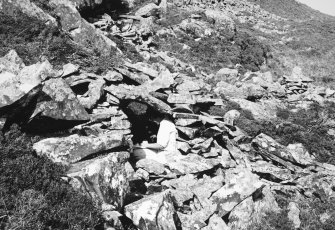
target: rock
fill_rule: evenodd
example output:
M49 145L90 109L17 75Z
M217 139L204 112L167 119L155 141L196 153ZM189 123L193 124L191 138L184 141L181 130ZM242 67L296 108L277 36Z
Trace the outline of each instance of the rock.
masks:
M135 173L134 177L137 178L144 179L142 180L149 181L150 179L149 171L148 173L146 170L139 168L141 169L138 169Z
M98 80L91 81L88 87L88 91L84 94L86 95L78 98L80 102L85 108L90 110L94 108L104 93L105 81L102 79L96 79Z
M157 12L158 12L159 8L156 4L152 3L150 3L146 5L136 11L135 14L137 16L145 17L156 16Z
M8 72L0 72L0 114L6 114L6 116L10 116L10 120L13 122L18 122L18 120L26 122L29 118L31 110L35 103L36 99L40 94L40 91L42 87L42 82L47 78L53 76L54 72L50 63L47 61L29 66L22 66L21 60L17 56L14 52L10 51L2 60L8 60L6 61L15 62L11 65L9 64L7 69L14 72L18 72L19 71L18 75ZM2 62L5 64L6 62Z
M15 75L18 75L22 68L26 67L25 66L22 59L19 57L15 50L10 50L5 56L0 58L0 73L7 72L11 73ZM1 79L0 81L3 81L2 77Z
M176 88L179 93L188 94L188 92L193 92L200 91L205 85L205 83L203 81L199 80L192 80L184 79L182 83L178 85L177 86Z
M34 144L33 148L39 156L46 156L54 162L65 164L74 163L92 154L97 154L106 151L110 150L117 147L124 146L125 142L123 135L117 134L109 135L107 134L96 137L92 137L80 136L76 134L67 137L53 138L48 138L40 141Z
M192 105L196 103L194 96L190 94L170 94L167 101L170 103L175 104L187 104Z
M142 92L144 91L140 88L133 87L129 87L121 85L115 86L116 85L112 85L110 86L105 88L106 91L111 94L118 99L122 101L133 101L142 102L148 105L152 108L159 112L164 113L171 114L171 107L162 101L152 96L147 92Z
M285 146L281 145L272 138L262 133L255 137L252 142L259 152L259 153L267 158L267 157L271 158L271 154L279 158L283 161L289 161L284 166L290 165L289 162L296 163L298 162L295 159L292 154Z
M222 10L208 9L204 12L206 16L206 17L214 20L217 25L223 26L229 31L233 33L236 28L234 20L231 18L233 17L229 12Z
M225 179L226 184L211 196L211 201L216 204L216 209L218 216L222 217L233 209L237 205L243 201L246 198L252 195L256 190L262 188L263 184L259 179L259 177L249 171L247 168L238 168L230 169L226 171L226 181Z
M125 164L129 157L129 153L125 152L114 152L102 157L76 163L72 165L66 175L71 178L73 182L71 184L78 190L84 193L88 193L95 199L114 206L114 210L121 210L123 207L125 198L129 191L129 184L125 168Z
M140 229L161 230L173 230L177 229L174 220L174 214L175 212L171 198L171 192L172 191L168 190L161 193L148 196L140 200L125 206L125 215L132 220L135 225Z
M219 164L221 163L219 162L214 162L195 154L187 154L189 155L179 157L179 158L174 161L168 161L167 164L170 169L174 172L180 175L183 175L191 173L197 173L212 169Z
M198 181L195 175L191 174L187 174L185 175L180 177L176 179L167 180L162 182L162 185L167 186L165 187L171 188L182 191L184 190L188 190L191 191L190 188L191 186L195 185Z
M239 88L224 81L219 81L221 82L218 82L214 90L215 94L220 95L222 95L227 98L245 98L247 97L245 93Z
M258 190L258 197L255 196L257 192L251 197L247 198L234 208L231 212L229 216L229 229L234 230L245 229L249 229L251 224L256 223L261 224L264 218L266 218L268 213L279 213L280 209L269 187L267 186L262 189Z
M124 79L123 78L122 74L119 73L115 71L111 71L109 70L103 77L106 81L111 82L120 82Z
M289 209L287 216L288 214L288 218L293 224L295 229L299 229L301 224L300 217L299 219L300 211L300 210L297 204L293 202L290 202L288 206L288 211Z
M38 132L45 132L49 130L58 130L62 128L68 128L83 122L89 120L89 116L71 89L63 79L50 79L45 82L42 90L42 94L37 104L35 109L30 117L30 120L27 128ZM50 120L54 120L51 124Z
M248 83L243 83L240 88L244 93L246 95L246 99L251 100L261 99L261 98L265 96L266 92L266 90L259 85L258 84Z
M309 153L307 149L300 143L295 143L297 144L291 144L287 146L287 149L291 154L295 161L296 162L303 165L309 165L314 163L315 161L315 157L310 154Z
M67 77L71 75L79 72L79 70L80 66L72 64L73 63L69 63L63 66L63 71L61 77Z
M186 127L182 127L178 126L176 127L178 131L182 133L182 135L183 135L189 139L193 139L195 136L195 132L196 134L197 129Z
M290 170L278 167L272 164L265 161L258 161L251 163L251 167L253 172L258 173L265 175L268 175L267 179L269 180L278 181L276 180L288 181L292 181L297 177L293 174L292 174Z
M230 100L233 102L237 103L241 108L241 109L250 111L254 119L259 120L267 120L276 119L277 117L277 109L279 108L283 108L283 107L280 101L274 100L263 100L257 103L246 100L245 99L231 98Z
M39 20L39 21L43 22L48 25L57 26L57 24L56 19L52 17L34 4L34 3L29 0L16 1L6 0L0 0L0 11L3 12L8 15L12 15L17 10L29 16Z
M152 68L149 64L141 62L137 62L136 64L133 64L126 62L124 65L130 69L137 70L135 71L141 72L149 76L149 77L154 79L158 77L159 76L159 72Z
M240 112L236 110L231 110L227 112L224 116L225 125L226 124L231 126L235 126L236 122L240 117Z
M219 81L223 81L230 84L235 84L237 82L238 78L238 70L236 69L222 68L216 73L215 78Z
M179 119L175 121L176 126L180 126L184 127L192 125L200 121L197 119Z
M150 79L150 77L149 76L145 74L140 72L141 73L135 73L130 71L126 69L120 68L116 68L117 71L121 74L127 79L127 78L139 85L143 84L149 81Z
M104 35L92 25L82 18L72 1L68 0L51 0L49 4L54 8L54 12L59 18L59 22L63 31L64 31L70 35L74 42L86 48L96 49L103 54L109 55L112 49L112 47L116 47L116 44Z
M313 80L309 78L304 75L302 70L301 67L296 66L296 67L293 68L291 76L285 76L286 83L287 82L303 82L308 83L313 82Z
M209 221L207 226L201 229L202 230L230 230L230 229L227 225L223 220L223 219L218 216L219 215L214 214L214 215L210 217Z
M167 70L163 70L165 71L161 71L157 77L153 80L151 81L149 80L142 86L145 87L148 92L154 92L160 89L168 89L174 82L174 75L169 72L171 71Z
M148 159L142 159L135 163L137 168L141 168L148 172L152 174L159 175L161 175L165 173L165 169L164 165L154 160Z
M192 19L185 19L179 24L178 25L178 29L179 29L186 33L191 35L195 38L199 38L211 36L214 32L211 28L209 23L208 22Z

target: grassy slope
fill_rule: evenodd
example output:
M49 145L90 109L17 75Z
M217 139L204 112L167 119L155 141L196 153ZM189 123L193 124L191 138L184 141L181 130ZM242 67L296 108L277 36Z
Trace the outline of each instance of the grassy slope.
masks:
M259 5L264 9L272 13L289 19L284 23L290 25L289 32L283 36L286 37L276 36L272 37L274 56L276 60L276 65L272 66L275 71L282 74L289 74L292 68L296 65L302 66L306 75L315 79L321 84L326 83L335 86L335 66L335 17L324 14L294 0L248 0ZM285 45L274 44L281 40Z

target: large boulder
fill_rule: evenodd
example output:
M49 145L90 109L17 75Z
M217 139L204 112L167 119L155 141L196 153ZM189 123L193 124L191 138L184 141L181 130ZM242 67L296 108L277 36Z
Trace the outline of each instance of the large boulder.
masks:
M164 192L148 196L140 200L125 206L125 215L132 220L135 225L140 229L151 230L176 230L177 228L174 219L175 214L175 210L173 204L170 190L163 191Z
M226 184L211 196L211 200L216 204L216 210L219 216L222 217L231 211L236 206L263 186L265 185L260 181L258 176L254 174L250 171L248 169L239 167L240 168L229 169L226 173L226 181L225 179Z
M66 82L62 79L50 79L45 82L39 100L33 113L30 117L30 121L27 128L38 132L42 132L50 130L58 130L62 128L68 128L88 120L90 119L88 114L84 108L80 103L76 96Z
M71 166L66 175L70 178L70 184L76 189L84 193L88 193L94 200L103 202L103 203L112 205L114 210L120 211L123 207L125 198L129 191L129 184L125 165L129 157L129 152L112 152L106 156L76 163Z
M28 92L41 85L43 81L54 74L51 64L47 61L29 66L23 66L20 59L13 50L4 57L1 61L4 65L8 64L8 66L4 66L2 71L0 73L0 108L4 107L9 106L27 94Z
M54 8L55 13L59 16L61 28L70 35L73 41L84 47L98 50L100 52L103 54L109 54L112 48L112 47L116 47L116 44L108 38L100 31L83 19L73 3L69 0L51 0L49 4Z
M235 33L236 27L235 23L233 19L233 15L226 11L213 9L208 9L204 12L207 18L214 20L214 23L218 26L220 26L220 29L225 29L225 36L229 36L228 38L234 35Z
M39 156L46 156L54 162L65 164L74 163L79 161L84 158L93 154L98 154L125 145L125 140L122 134L114 133L116 134L109 134L101 135L96 137L90 136L80 136L76 134L67 137L53 138L48 138L40 141L34 144L33 148Z

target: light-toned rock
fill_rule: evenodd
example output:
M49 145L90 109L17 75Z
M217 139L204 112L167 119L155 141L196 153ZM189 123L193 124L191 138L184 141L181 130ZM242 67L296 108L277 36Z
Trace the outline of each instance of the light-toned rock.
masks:
M165 170L165 169L164 165L154 160L148 159L142 159L135 163L137 168L141 168L145 170L150 173L157 175L161 175L164 174Z
M288 214L288 218L293 224L295 229L299 229L301 224L301 221L299 217L300 213L300 210L298 206L295 202L290 202L288 206L288 211L289 209L287 216Z
M105 82L104 80L100 78L101 79L94 80L90 82L87 93L85 93L85 96L78 97L80 102L85 108L90 110L95 107L97 103L100 99L104 93Z
M63 66L63 68L62 75L60 76L65 77L66 77L73 74L78 73L80 68L78 65L75 65L71 63L69 63Z
M108 135L108 134L95 137L80 136L76 134L67 137L53 138L48 138L40 141L34 144L33 148L39 156L46 156L54 162L65 164L73 163L78 161L92 154L99 153L110 150L114 148L119 147L125 145L125 141L123 135L118 134Z
M218 216L219 215L214 214L214 215L210 217L209 221L207 226L201 229L202 230L230 230L230 229L227 225L223 220L223 219Z
M150 3L146 5L136 11L135 14L136 16L147 17L154 16L157 11L158 11L159 7L157 5L153 3Z
M237 82L238 78L238 70L236 69L222 68L216 73L215 78L220 81L225 81L226 83L233 84Z
M104 35L92 25L82 18L75 5L72 1L68 0L50 0L49 2L50 6L54 7L54 12L58 15L60 24L62 28L62 30L66 32L70 35L74 42L86 48L96 49L103 54L109 55L112 49L112 47L116 47L116 44Z
M89 120L89 116L71 89L63 79L50 79L45 82L42 91L47 98L38 102L34 111L30 118L32 123L34 118L44 117L62 121L82 121Z
M305 147L300 143L294 143L296 144L291 144L287 146L288 151L290 152L297 163L304 165L309 165L314 163L315 161L315 157L311 155Z
M191 173L197 173L212 169L213 168L217 165L220 164L220 161L212 161L208 159L206 159L198 155L194 154L189 154L185 156L180 156L179 158L174 161L168 161L167 164L170 169L177 174L182 175L188 174Z
M229 125L233 126L237 123L236 122L240 117L240 112L236 110L231 110L227 112L224 116L224 122Z
M120 211L123 207L125 198L129 191L129 185L125 165L129 157L129 153L125 152L114 152L102 157L76 163L71 166L66 175L71 179L70 184L74 185L74 188L84 193L88 193L93 199L101 201L106 204L112 205L114 209Z
M23 62L23 61L18 55L15 50L10 50L5 56L0 58L0 73L4 72L8 72L13 74L15 75L19 74L20 70L26 65ZM1 79L0 77L0 81L3 81L2 77Z
M175 222L173 217L175 212L171 197L171 192L172 191L168 190L161 193L156 194L148 196L140 200L125 206L125 215L132 220L135 225L140 229L161 230L176 230Z
M226 172L226 181L225 179L226 184L211 196L210 200L216 204L216 210L219 216L222 217L233 209L237 205L243 201L246 198L252 195L256 190L262 188L263 184L259 179L259 177L247 169L239 167L238 168L230 169Z

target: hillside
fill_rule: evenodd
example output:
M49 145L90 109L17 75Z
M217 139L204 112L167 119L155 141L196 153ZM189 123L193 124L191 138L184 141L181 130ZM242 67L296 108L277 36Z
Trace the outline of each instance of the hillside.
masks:
M18 1L0 0L0 229L28 229L185 230L221 230L318 229L329 230L335 228L335 140L335 30L334 17L323 14L293 0L190 0L186 1L164 0L22 0Z

